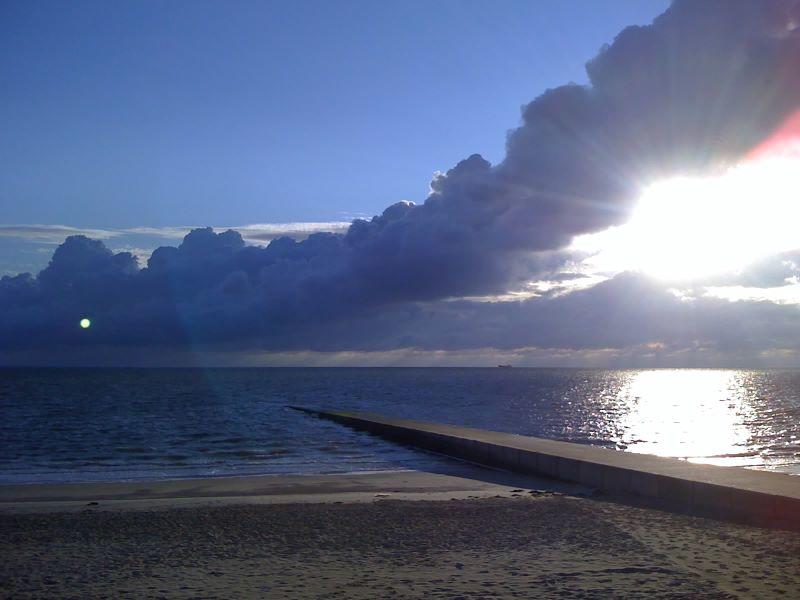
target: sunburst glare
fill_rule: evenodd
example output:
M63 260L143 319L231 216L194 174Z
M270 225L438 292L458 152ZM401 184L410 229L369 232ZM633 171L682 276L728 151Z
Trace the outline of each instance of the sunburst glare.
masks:
M702 178L680 177L659 182L647 188L629 222L622 226L576 239L574 248L594 254L590 261L595 268L608 271L637 270L661 278L673 280L690 280L719 273L736 272L762 257L794 249L798 246L797 223L800 218L798 195L800 188L800 159L788 155L743 164L729 170L722 175Z

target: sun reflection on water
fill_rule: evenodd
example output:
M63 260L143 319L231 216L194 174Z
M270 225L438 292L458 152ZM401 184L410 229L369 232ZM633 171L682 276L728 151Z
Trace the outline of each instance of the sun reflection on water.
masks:
M750 444L752 432L747 425L752 415L752 408L745 395L741 394L740 372L728 370L664 370L635 371L619 392L618 401L631 409L622 419L624 433L621 441L629 451L684 458L691 461L723 465L735 464L739 465L762 461Z

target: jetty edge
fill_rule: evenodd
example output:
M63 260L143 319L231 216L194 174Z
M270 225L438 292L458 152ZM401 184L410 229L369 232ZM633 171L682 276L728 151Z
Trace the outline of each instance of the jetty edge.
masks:
M612 495L638 497L652 501L661 508L761 526L800 530L800 477L783 473L692 463L685 460L619 451L600 447L493 431L391 417L373 413L324 411L295 406L288 407L304 413L329 420L400 443L483 465L521 473L548 477L582 484Z

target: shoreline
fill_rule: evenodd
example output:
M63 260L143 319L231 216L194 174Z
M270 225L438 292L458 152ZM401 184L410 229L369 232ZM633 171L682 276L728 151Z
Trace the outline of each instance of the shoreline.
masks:
M0 481L0 488L35 486L69 486L127 484L150 484L162 482L240 478L295 477L324 477L345 476L365 474L414 472L420 470L413 467L393 469L380 469L345 471L300 472L278 472L266 473L262 472L244 473L229 472L217 474L170 474L160 477L146 477L72 480L9 481ZM712 462L707 462L685 457L662 457L685 461L688 465L703 466L718 466L743 469L747 471L784 474L793 477L800 477L800 463L767 468L763 465L756 466L722 465ZM460 458L419 448L415 451L431 454L450 461L471 463ZM619 450L635 456L642 453ZM474 465L480 467L484 465Z
M372 502L375 498L405 500L443 500L490 497L509 497L523 489L586 495L590 490L583 486L541 478L533 478L465 463L458 463L437 473L411 470L355 472L317 475L283 475L233 476L121 482L104 482L0 485L0 514L71 512L86 510L147 510L179 507L248 504L273 504L351 502Z
M32 486L79 486L96 484L100 485L123 484L129 485L134 484L150 484L162 482L197 480L211 480L231 478L293 477L344 476L362 474L391 473L398 473L415 471L418 469L408 468L402 469L382 469L350 471L331 471L314 473L306 472L246 473L248 474L230 473L207 475L193 475L181 476L172 474L163 477L97 479L66 481L51 480L10 482L0 481L0 488Z

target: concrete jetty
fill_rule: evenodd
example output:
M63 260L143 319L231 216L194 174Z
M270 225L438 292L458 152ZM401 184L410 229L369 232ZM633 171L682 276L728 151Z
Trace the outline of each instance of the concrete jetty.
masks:
M781 473L691 463L687 461L499 432L397 418L368 413L318 411L299 407L292 408L405 444L485 465L502 468L516 472L545 476L586 485L610 494L640 496L666 508L765 526L800 529L800 477Z

